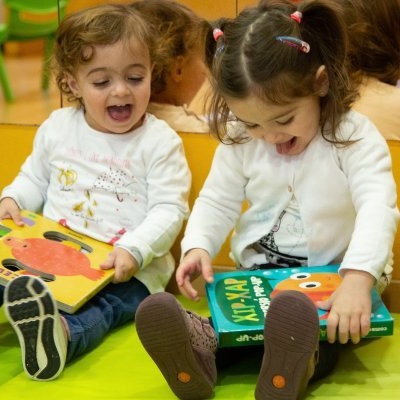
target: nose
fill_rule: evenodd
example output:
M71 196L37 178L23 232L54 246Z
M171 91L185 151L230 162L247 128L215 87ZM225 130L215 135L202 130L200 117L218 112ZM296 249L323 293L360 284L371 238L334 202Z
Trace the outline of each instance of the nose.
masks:
M122 97L130 94L130 89L128 84L124 79L120 79L114 82L113 89L111 93L113 96L117 96Z
M277 144L282 143L286 141L286 137L284 134L278 133L266 133L263 135L263 139L267 142L273 144Z
M286 141L286 135L282 133L271 130L267 130L260 128L258 130L254 130L254 132L251 132L255 134L256 135L252 135L269 143L272 144L282 143L282 142Z

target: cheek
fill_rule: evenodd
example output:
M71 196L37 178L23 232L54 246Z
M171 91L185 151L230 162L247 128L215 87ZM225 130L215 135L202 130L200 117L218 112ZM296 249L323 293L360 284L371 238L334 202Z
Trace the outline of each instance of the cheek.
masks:
M318 132L318 124L311 123L309 124L305 124L300 127L297 131L295 135L301 141L305 143L309 143L316 135Z
M207 71L205 65L201 62L200 61L193 65L193 66L190 70L188 76L188 82L193 88L197 88L197 90L202 86L205 80L207 75Z
M308 136L313 137L316 135L319 129L319 119L313 119L312 121L311 119L305 127L306 131L308 132Z
M93 114L99 114L97 115L103 114L104 109L106 108L105 99L99 94L90 93L92 94L85 93L87 94L81 98L84 105L86 112Z
M261 128L257 128L253 129L246 129L246 133L250 138L254 139L258 139L265 140L265 136L267 136L266 131L265 129Z
M294 135L310 138L315 136L319 129L319 121L320 115L317 109L309 109L309 113L305 113L299 117L298 122L300 123L296 126L297 134Z
M146 109L150 100L151 92L150 86L142 87L139 89L133 90L133 101L135 110L140 113L144 112Z
M143 102L148 102L150 100L151 92L151 88L150 84L145 86L144 86L140 92L139 91L139 95Z

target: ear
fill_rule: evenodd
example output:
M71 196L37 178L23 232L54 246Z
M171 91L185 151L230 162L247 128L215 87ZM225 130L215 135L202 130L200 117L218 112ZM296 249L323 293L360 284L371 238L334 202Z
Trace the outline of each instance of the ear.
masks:
M323 97L327 95L329 88L329 78L326 69L325 65L321 65L318 69L315 75L315 87L317 94L321 97Z
M66 80L69 87L71 91L76 98L80 98L80 91L79 86L77 81L72 75L68 74L66 76Z
M174 62L171 68L170 73L171 78L176 82L180 82L182 80L183 76L184 63L185 59L182 55L176 57Z

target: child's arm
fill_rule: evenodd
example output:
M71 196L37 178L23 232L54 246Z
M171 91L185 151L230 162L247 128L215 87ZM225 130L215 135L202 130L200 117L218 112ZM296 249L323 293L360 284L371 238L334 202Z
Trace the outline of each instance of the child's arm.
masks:
M147 141L143 140L142 149L143 154L141 158L145 161L145 169L142 173L145 177L142 201L146 202L146 214L137 216L139 223L133 228L123 234L115 244L130 250L133 255L136 251L140 257L139 264L139 269L146 268L154 258L161 257L167 254L177 237L189 212L188 201L191 179L190 171L184 153L183 143L179 136L168 128L164 130L156 131L149 135Z

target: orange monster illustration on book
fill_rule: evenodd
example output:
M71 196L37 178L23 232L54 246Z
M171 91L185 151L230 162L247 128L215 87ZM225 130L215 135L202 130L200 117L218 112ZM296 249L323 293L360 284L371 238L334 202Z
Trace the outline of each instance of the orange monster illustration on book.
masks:
M104 271L91 268L90 261L86 255L70 245L55 241L42 238L21 238L10 236L3 239L4 243L11 248L11 251L16 260L23 264L24 269L29 273L45 277L51 280L55 276L66 276L81 275L93 281L100 279L104 275Z
M305 294L314 302L327 300L337 288L342 280L337 273L322 272L318 273L298 272L293 274L288 278L277 283L274 288L271 294L271 298L281 291L286 290L295 290L303 292Z
M300 291L305 294L315 303L318 301L324 301L328 299L337 288L342 280L337 273L322 272L318 273L298 272L293 274L288 278L277 283L270 295L271 299L283 290L295 290ZM329 316L329 311L319 316L320 319L325 319Z

